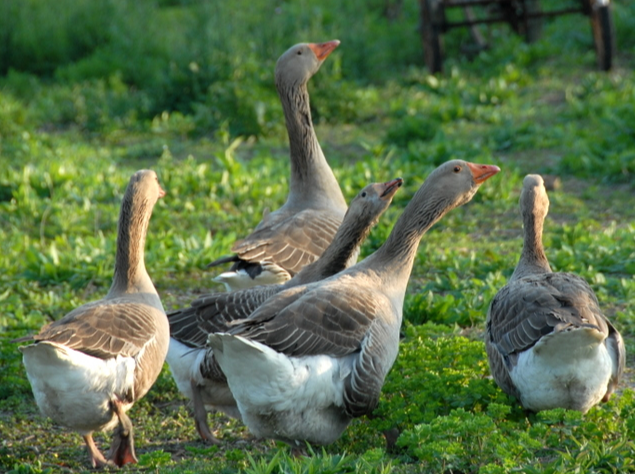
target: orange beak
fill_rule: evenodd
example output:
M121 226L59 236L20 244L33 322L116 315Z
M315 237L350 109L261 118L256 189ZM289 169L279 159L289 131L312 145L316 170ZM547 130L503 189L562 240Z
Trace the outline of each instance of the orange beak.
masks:
M471 171L474 179L475 183L480 184L482 183L499 172L500 172L500 167L493 165L485 165L470 163L468 162L467 164Z
M319 61L325 60L334 49L340 44L340 40L334 40L318 44L314 43L308 43L309 48L313 51Z
M380 196L382 199L387 197L392 198L397 191L403 184L403 178L396 178L383 184L386 188Z

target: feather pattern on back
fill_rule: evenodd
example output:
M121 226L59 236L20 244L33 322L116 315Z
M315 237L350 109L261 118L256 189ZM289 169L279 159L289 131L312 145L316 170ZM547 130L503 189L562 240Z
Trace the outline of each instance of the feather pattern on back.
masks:
M543 222L548 212L549 203L542 179L539 175L528 175L524 181L520 201L520 206L524 224L524 245L518 264L509 282L499 291L490 304L486 325L486 348L492 374L500 387L507 393L518 398L525 407L536 411L558 407L576 409L584 412L602 399L607 399L614 390L623 372L625 354L623 342L619 333L601 311L596 295L585 280L572 273L552 273L542 245Z
M130 357L135 357L139 355L147 344L153 340L158 329L157 324L157 308L137 303L131 303L124 299L116 298L92 303L73 310L62 319L54 322L44 327L39 334L34 337L34 341L51 341L96 357L103 359L119 356Z
M364 260L324 280L287 289L271 297L246 319L235 321L227 334L210 334L208 341L233 393L245 423L255 435L274 438L293 443L305 441L326 444L336 440L353 417L369 414L376 406L386 375L397 357L404 296L420 240L426 231L448 211L470 200L481 183L498 172L499 167L454 160L440 166L429 176L403 212L383 246Z
M125 412L149 390L162 368L169 344L169 325L158 294L145 268L144 249L147 230L154 205L165 193L160 186L155 172L141 169L132 176L125 193L120 211L114 274L110 290L103 299L84 304L58 320L42 328L39 334L32 337L33 344L20 348L27 373L37 403L42 413L83 435L93 467L136 462L131 423ZM110 456L107 461L94 444L91 432L109 429L119 426L113 437Z
M307 82L316 73L327 56L340 44L335 40L321 44L305 43L294 45L278 59L275 72L276 86L283 108L290 146L290 167L289 192L287 200L281 208L271 213L267 212L252 234L234 244L232 250L237 258L229 271L216 277L216 281L222 282L231 290L273 282L280 283L290 279L304 266L316 260L328 246L341 222L347 209L346 202L333 172L327 162L319 143L312 123ZM213 266L228 260L222 258L209 265ZM267 263L270 268L264 268L261 263Z

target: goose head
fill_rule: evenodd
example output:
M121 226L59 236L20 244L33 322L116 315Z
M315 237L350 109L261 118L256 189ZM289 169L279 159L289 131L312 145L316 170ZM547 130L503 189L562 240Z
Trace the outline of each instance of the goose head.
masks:
M543 179L540 175L534 174L528 174L523 181L523 186L520 197L519 203L522 217L524 222L528 222L530 220L543 221L548 214L549 206L549 201Z
M476 164L461 160L451 160L437 167L427 178L422 189L426 188L427 193L431 191L435 201L447 209L452 209L462 205L470 201L482 183L500 171L499 166L491 165Z
M372 216L374 220L372 225L376 224L380 216L390 205L394 196L399 188L403 185L403 178L397 178L383 183L372 183L363 188L351 202L347 214L346 219L350 219L349 215L350 213L356 222L363 222L369 219L364 219L364 216Z
M139 170L132 175L129 182L124 199L124 202L133 202L142 201L148 204L151 209L158 200L167 194L160 186L157 174L152 170Z
M127 293L157 293L145 268L144 257L144 250L147 230L153 209L158 200L166 194L160 185L156 173L151 170L139 170L132 175L125 192L121 207L119 219L115 268L112 285L108 295L112 297Z
M277 61L275 71L276 84L279 86L288 85L286 86L303 85L319 70L322 63L335 48L340 44L340 40L334 40L323 43L303 43L297 44L288 49Z

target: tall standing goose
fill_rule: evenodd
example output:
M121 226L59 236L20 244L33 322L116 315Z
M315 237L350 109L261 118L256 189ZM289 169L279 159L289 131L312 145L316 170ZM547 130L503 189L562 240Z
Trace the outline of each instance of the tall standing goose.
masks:
M93 467L119 466L136 461L133 442L132 424L126 413L134 403L146 394L161 371L169 343L169 325L159 296L145 268L144 249L147 229L153 208L158 199L165 195L153 170L140 170L131 177L123 199L119 220L116 257L113 281L108 294L102 299L85 304L73 310L61 319L42 328L40 333L30 338L34 343L20 348L23 354L23 360L36 402L42 413L60 424L80 433L84 438ZM98 450L92 436L92 432L112 429L117 425L108 460Z
M301 43L290 48L277 61L275 72L275 82L282 103L290 145L290 168L289 191L287 201L280 209L265 215L252 234L236 242L232 248L234 255L216 260L207 266L213 266L233 261L231 269L219 275L214 280L225 284L228 290L240 289L265 284L281 283L291 278L304 266L316 260L328 246L342 221L347 208L345 200L333 173L326 160L316 136L312 123L307 82L319 69L322 63L339 44L338 39L323 43Z
M213 443L218 442L209 429L206 408L221 410L232 417L240 417L239 413L224 376L212 359L214 353L205 348L209 333L227 331L231 321L245 318L271 296L289 288L326 278L354 264L361 245L381 215L389 206L395 194L404 181L400 178L383 183L374 183L367 186L353 199L342 223L331 243L318 260L306 266L290 280L282 284L260 286L230 292L207 295L195 300L190 307L168 314L171 336L167 360L180 391L193 402L196 428L203 440Z
M374 253L359 263L325 280L285 290L269 299L245 320L226 333L210 334L208 341L223 372L245 423L255 436L282 440L296 446L302 443L329 444L339 437L352 418L370 413L376 406L385 377L397 355L405 292L420 240L426 231L450 210L469 201L482 183L500 170L493 165L477 165L456 159L442 165L431 173L399 218L386 242Z
M524 226L524 245L519 261L507 285L500 290L491 303L488 313L486 329L486 346L491 372L498 385L507 393L517 398L526 409L537 411L556 408L574 409L584 413L601 400L607 400L616 388L624 367L625 351L621 336L600 309L597 298L586 281L574 274L552 272L543 248L542 239L543 224L549 208L549 202L542 178L538 175L528 175L524 178L520 201L520 208Z

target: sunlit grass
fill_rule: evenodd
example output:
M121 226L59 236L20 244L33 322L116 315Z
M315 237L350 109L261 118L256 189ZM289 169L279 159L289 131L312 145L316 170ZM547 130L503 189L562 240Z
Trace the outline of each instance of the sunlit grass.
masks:
M146 248L146 264L167 309L182 307L204 291L222 291L204 265L228 252L233 242L256 226L266 208L276 209L287 198L288 154L281 110L272 85L273 61L289 41L284 31L312 41L338 36L343 42L310 84L317 132L347 200L369 182L404 177L405 185L361 249L364 257L381 246L408 201L434 166L453 157L500 165L502 172L483 185L471 203L451 212L422 239L404 305L405 324L401 355L388 377L376 419L355 420L337 443L295 460L284 445L254 440L240 423L215 414L209 420L224 444L212 448L199 442L186 406L166 369L148 395L131 410L141 469L157 472L405 472L568 472L576 468L586 472L634 472L631 458L635 411L630 379L635 344L635 153L635 79L630 67L635 42L621 30L617 33L622 49L614 73L596 73L589 31L580 32L575 17L549 22L539 43L527 46L503 28L492 30L497 45L469 62L458 53L464 33L449 34L445 76L429 76L411 43L394 58L400 67L387 71L392 48L405 45L400 27L367 17L344 35L335 27L354 10L355 2L336 20L325 6L302 11L292 2L287 7L302 17L297 30L287 10L274 20L280 31L254 29L265 41L247 47L230 39L237 52L234 62L200 49L191 52L205 69L213 58L220 58L219 70L204 69L205 79L194 75L195 66L179 62L163 76L152 76L162 67L147 59L136 76L116 65L122 60L119 37L106 48L59 66L54 80L14 71L0 79L0 410L0 470L24 473L86 471L86 454L80 438L38 415L16 346L8 340L34 331L79 305L105 295L112 276L118 210L125 185L135 169L153 167L167 193L154 210ZM489 379L481 336L488 303L512 272L521 248L522 230L517 201L523 176L531 171L559 177L559 186L549 192L551 205L543 236L552 268L585 276L627 341L627 372L623 393L583 417L563 410L528 416ZM193 25L189 2L173 2L161 1L157 24L166 29ZM195 35L220 20L201 18L189 37L170 32L175 52L203 40ZM632 27L631 6L617 2L617 26ZM390 450L380 430L398 426L404 433ZM138 44L130 57L167 53L145 48ZM110 437L99 434L96 441L106 451ZM49 51L65 52L63 43L55 43ZM248 11L240 17L256 28ZM395 36L382 46L382 34Z

